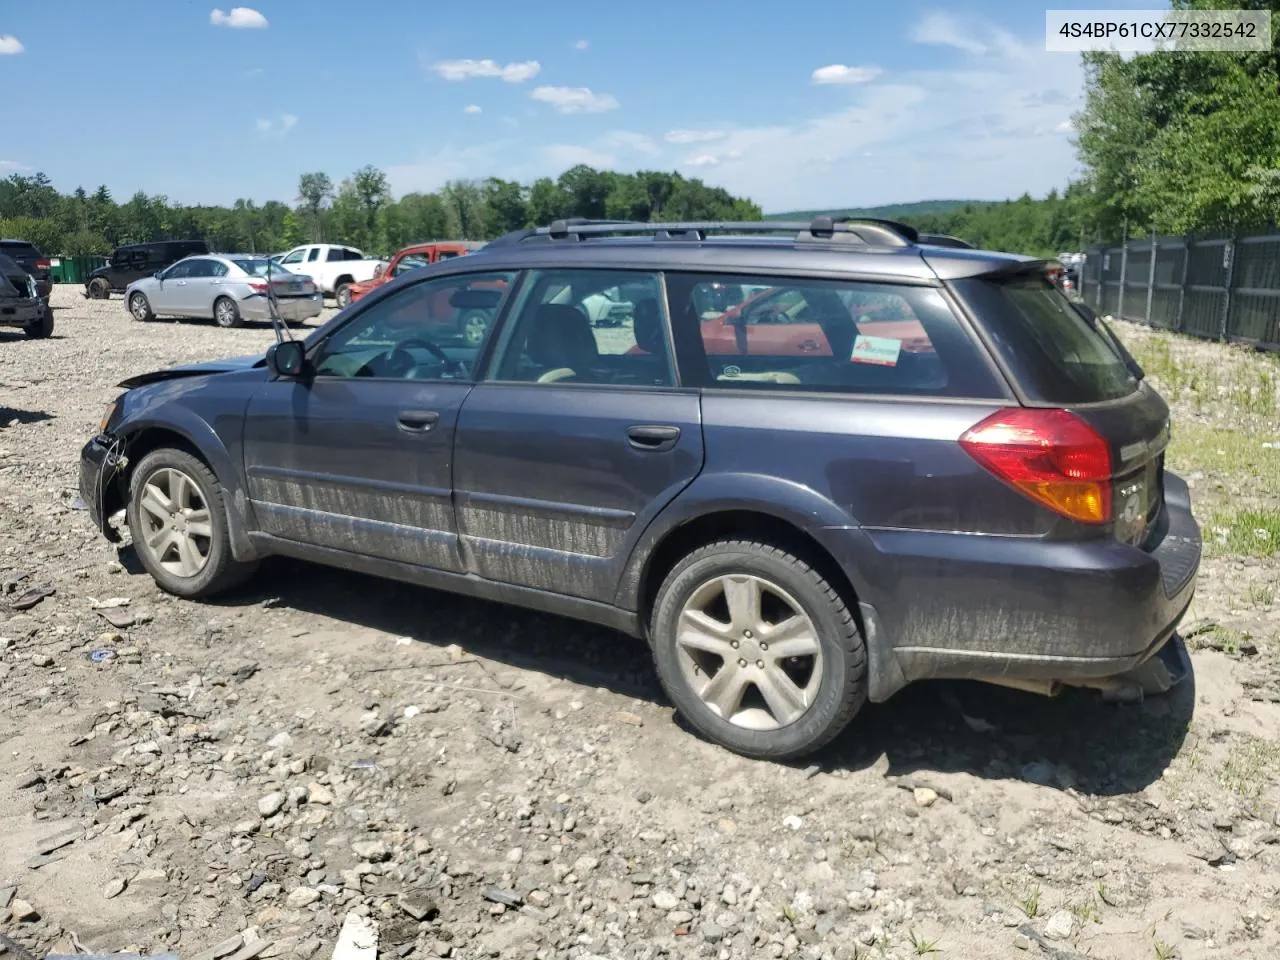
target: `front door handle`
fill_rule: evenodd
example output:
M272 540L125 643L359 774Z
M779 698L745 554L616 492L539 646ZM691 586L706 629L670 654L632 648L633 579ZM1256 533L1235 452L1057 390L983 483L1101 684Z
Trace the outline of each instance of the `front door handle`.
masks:
M400 429L406 432L415 433L424 433L429 431L438 423L440 415L434 411L403 411L398 414L397 422Z
M629 428L627 433L630 444L633 448L649 452L661 452L672 449L678 440L681 432L679 427L667 425L637 425Z

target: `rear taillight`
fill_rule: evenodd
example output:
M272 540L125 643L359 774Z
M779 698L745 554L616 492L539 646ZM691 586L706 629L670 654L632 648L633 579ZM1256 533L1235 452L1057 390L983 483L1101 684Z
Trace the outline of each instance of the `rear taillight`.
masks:
M36 261L37 269L47 270L51 268L51 261L48 259L40 259Z
M997 477L1060 514L1085 523L1100 524L1112 520L1112 462L1109 444L1083 420L1066 410L1017 408L998 412L966 432L959 441L968 454Z
M250 282L248 285L251 291L256 294L266 294L269 288L268 284L262 283Z

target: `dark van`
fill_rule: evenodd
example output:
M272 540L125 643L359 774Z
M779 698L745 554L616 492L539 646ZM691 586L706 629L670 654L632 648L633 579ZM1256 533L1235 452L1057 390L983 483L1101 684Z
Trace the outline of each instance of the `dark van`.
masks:
M206 254L210 251L203 240L185 240L181 241L162 241L121 246L114 251L108 264L92 272L86 281L86 295L93 299L107 299L112 292L122 293L130 283L155 273L188 256Z

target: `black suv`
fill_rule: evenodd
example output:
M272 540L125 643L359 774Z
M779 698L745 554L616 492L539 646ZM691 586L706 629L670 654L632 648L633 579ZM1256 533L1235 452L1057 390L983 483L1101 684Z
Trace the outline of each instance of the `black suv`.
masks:
M53 316L46 299L41 297L35 278L22 266L6 255L0 253L0 327L19 328L30 338L48 338L53 333Z
M1202 544L1185 483L1163 469L1170 411L1101 321L1071 305L1047 278L1042 260L924 244L901 223L820 219L804 224L557 224L504 237L474 254L404 274L298 341L283 340L261 357L173 369L132 378L82 452L81 492L104 535L121 539L109 518L123 507L138 556L162 589L183 597L206 597L247 577L261 556L286 555L602 623L648 640L669 697L700 732L731 749L757 757L794 758L827 743L861 708L920 678L973 678L1051 693L1062 683L1134 692L1168 689L1188 668L1176 628L1192 597ZM625 286L634 314L621 328L593 329L583 305L602 291ZM463 309L496 311L482 343L466 343L449 320ZM726 284L740 288L733 307L714 308Z
M94 270L85 281L87 297L95 299L107 299L112 292L121 293L134 281L150 276L188 256L208 254L209 250L206 243L200 240L164 241L120 246L113 252L107 265Z
M19 240L0 239L0 256L8 257L32 277L36 285L37 296L42 299L47 308L53 285L50 274L51 262L40 250L37 246L27 241Z

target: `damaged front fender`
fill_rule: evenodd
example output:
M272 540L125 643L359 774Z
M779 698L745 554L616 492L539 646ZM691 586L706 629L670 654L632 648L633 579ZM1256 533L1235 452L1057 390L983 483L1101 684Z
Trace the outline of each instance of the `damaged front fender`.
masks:
M120 534L110 523L110 517L125 507L125 495L121 484L122 472L126 462L119 439L107 434L100 434L87 443L81 453L80 476L80 495L87 507L94 524L109 542L118 543L122 538Z

